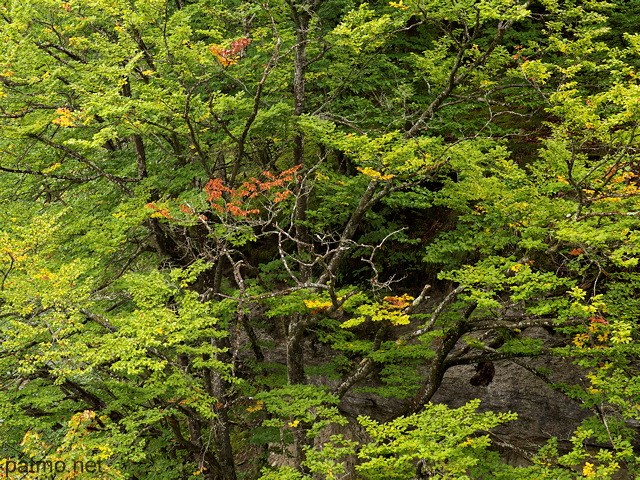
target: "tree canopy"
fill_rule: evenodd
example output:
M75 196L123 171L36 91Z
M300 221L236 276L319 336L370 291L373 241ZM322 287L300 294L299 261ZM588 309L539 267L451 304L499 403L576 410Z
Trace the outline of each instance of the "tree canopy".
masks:
M364 478L369 479L453 478L609 478L617 472L639 473L635 426L640 418L639 326L640 302L640 171L635 140L640 119L640 39L629 22L640 8L636 0L407 0L368 3L345 0L0 0L0 367L0 457L6 478L45 478L57 464L61 478L258 479ZM506 465L492 448L487 430L515 418L517 412L479 412L477 400L456 409L430 403L448 369L455 366L555 356L570 359L583 370L587 382L551 385L590 410L594 416L576 429L572 451L559 451L553 439L523 467ZM354 390L400 399L404 408L384 421L345 413L340 400ZM533 326L553 330L564 340L552 346L526 335ZM361 442L332 433L332 426L349 424L365 433Z

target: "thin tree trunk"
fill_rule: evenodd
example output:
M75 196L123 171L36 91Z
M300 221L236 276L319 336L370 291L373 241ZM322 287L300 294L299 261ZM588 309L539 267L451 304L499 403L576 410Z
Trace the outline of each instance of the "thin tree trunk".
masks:
M308 166L305 161L305 142L304 133L298 129L293 138L293 165L301 165L302 181L297 184L295 213L296 229L296 236L298 240L298 253L302 262L309 263L311 257L309 231L305 224L307 219L308 199L305 176ZM305 112L306 104L305 92L306 88L305 78L307 67L307 53L308 31L310 16L307 12L290 3L292 15L296 24L296 40L294 66L293 91L294 99L294 117L300 116ZM309 282L312 273L311 268L303 263L300 268L300 282Z
M307 219L308 197L305 179L308 168L305 161L305 142L304 133L298 129L293 138L293 165L301 165L301 181L297 183L296 190L295 221L297 246L300 263L300 281L304 283L308 282L313 274L309 265L312 254L309 231L305 224ZM311 18L312 5L306 4L297 4L287 0L291 14L296 26L296 44L295 49L293 85L294 107L293 113L294 117L300 117L305 111L305 76L307 68L307 48L309 23ZM295 315L290 321L286 348L287 358L287 375L289 384L302 384L306 382L306 377L304 369L303 335L305 327L305 317L301 315ZM294 431L293 453L296 465L300 472L307 473L301 464L305 458L304 448L309 442L304 425L298 425Z

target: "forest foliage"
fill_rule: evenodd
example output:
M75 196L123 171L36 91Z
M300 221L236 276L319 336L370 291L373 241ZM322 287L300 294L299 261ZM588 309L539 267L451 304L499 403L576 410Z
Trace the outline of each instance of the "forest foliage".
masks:
M635 141L640 118L640 37L633 32L638 0L413 0L358 2L351 0L0 0L0 421L2 472L8 478L45 478L46 462L67 466L59 478L256 479L420 478L601 479L640 473L635 426L640 418L639 324L640 304L640 170ZM530 456L529 467L510 466L492 449L489 429L514 419L518 413L483 412L476 400L456 409L430 403L448 368L506 359L568 358L584 371L584 382L553 384L553 372L536 373L593 414L574 433L572 450L560 450L555 439ZM380 395L401 400L403 409L384 421L346 410L340 401L348 394ZM553 330L563 341L550 345L526 336L533 326ZM335 433L337 426L365 433L358 439ZM74 462L101 468L73 470Z

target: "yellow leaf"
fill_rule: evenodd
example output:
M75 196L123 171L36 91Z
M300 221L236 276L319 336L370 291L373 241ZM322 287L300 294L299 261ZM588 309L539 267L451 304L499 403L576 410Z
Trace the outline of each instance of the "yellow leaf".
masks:
M59 125L63 127L71 127L75 126L74 117L73 119L73 114L69 109L65 108L57 108L56 113L60 116L52 121L52 123Z
M394 1L389 2L389 5L394 8L397 8L403 10L409 9L410 7L406 5L404 5L402 0L399 1L401 2L392 2Z
M327 308L331 305L331 301L325 300L304 300L304 302L307 307L308 308L312 310L322 310Z
M249 412L254 412L262 410L264 406L264 402L260 400L258 400L254 406L247 407L246 411L247 410Z
M377 179L386 180L390 179L394 177L395 176L391 174L385 175L375 170L370 167L360 168L359 167L356 169L365 175Z
M60 162L56 162L49 167L43 170L42 172L44 173L48 173L52 172L61 166L61 164Z
M594 472L593 467L595 466L594 465L588 462L586 462L584 467L583 468L583 476L588 477L592 476L592 475Z

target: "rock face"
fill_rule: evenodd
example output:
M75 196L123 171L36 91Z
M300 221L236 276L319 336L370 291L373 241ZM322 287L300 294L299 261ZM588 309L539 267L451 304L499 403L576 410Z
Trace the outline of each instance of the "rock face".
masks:
M521 364L531 368L534 372L510 361L494 362L494 377L487 386L473 386L470 381L476 373L476 365L460 366L448 369L440 388L432 399L432 403L443 403L452 408L457 408L476 398L481 399L480 411L509 412L518 412L518 419L493 429L491 437L492 443L501 453L504 461L515 466L531 465L529 460L549 438L557 437L560 450L569 450L571 446L569 441L574 431L591 413L558 391L553 389L542 379L534 373L536 368L544 368L555 373L549 375L551 381L573 384L582 382L583 373L568 360L556 358L517 360ZM388 420L401 410L405 402L400 400L350 392L341 400L340 409L349 416L366 415L380 421ZM370 440L362 427L354 420L347 425L334 427L315 441L318 445L328 440L329 435L342 434L345 438L364 443ZM357 479L354 468L357 458L346 458L347 473L346 479ZM534 335L546 335L544 331L530 333ZM621 474L620 479L628 478Z
M535 373L540 368L550 373L545 378L555 383L580 384L584 382L584 372L571 363L571 359L561 358L540 358L498 361L494 363L494 378L487 386L473 386L470 381L477 374L475 366L460 366L451 368L445 375L442 385L432 400L435 403L444 403L453 408L458 407L474 398L481 399L481 409L502 412L510 411L518 413L518 419L497 429L503 434L519 442L536 442L552 437L557 437L560 441L569 440L573 432L583 419L590 416L590 412L580 407L579 403L570 399L560 392L551 388L543 378ZM546 344L558 343L556 337L542 328L532 328L525 332L528 337L542 340Z
M476 398L481 400L480 411L516 412L519 418L496 428L491 431L493 445L502 452L503 458L512 465L528 465L528 461L549 438L557 437L560 450L569 450L571 446L569 441L575 430L584 419L592 415L590 411L552 387L549 383L589 385L584 376L586 372L573 365L570 359L555 357L530 358L496 361L489 365L467 365L452 367L446 373L440 387L431 402L445 404L452 408L457 408ZM388 421L402 410L407 401L360 392L356 386L344 396L339 405L340 411L351 421L346 426L335 426L316 439L317 446L327 441L330 435L341 434L347 439L365 443L369 440L365 431L355 420L358 415L365 415L379 421ZM541 340L546 345L560 345L563 340L561 336L549 332L543 328L534 327L524 332L527 337ZM335 387L338 383L320 375L309 378L311 383ZM308 354L320 364L330 357L330 352L324 352L321 348ZM272 456L270 462L276 465L293 465L290 460L280 456ZM351 458L347 462L351 470L357 459ZM352 469L345 478L357 478ZM542 375L539 370L547 372Z
M492 443L503 451L508 461L513 464L525 464L531 455L550 438L557 437L560 448L570 448L569 440L580 423L593 414L551 386L540 375L536 374L538 368L548 372L546 379L555 383L580 384L584 382L584 372L564 358L538 358L497 361L493 363L493 371L486 364L478 370L476 365L467 365L450 368L446 373L441 386L431 401L435 403L443 403L452 408L457 408L476 398L481 400L480 411L517 412L518 419L493 429ZM381 421L391 418L403 407L404 401L350 392L342 399L341 408L351 415L366 415ZM527 336L543 340L545 344L557 344L558 338L541 328L533 328L526 332Z
M482 364L479 371L476 365L453 366L446 372L441 386L431 401L435 403L443 403L455 409L478 397L481 401L481 411L518 412L518 419L500 427L496 432L518 445L542 442L551 437L558 437L559 441L569 440L577 426L592 413L580 407L579 403L570 399L560 392L551 388L545 380L535 373L538 368L549 372L545 378L555 383L580 384L584 382L584 372L564 358L539 358L496 361L491 366ZM390 419L404 405L403 401L358 393L350 392L342 399L341 408L352 415L366 415L381 421ZM557 343L557 338L542 328L531 328L526 333L529 337L539 339L548 344Z
M441 387L432 399L433 403L444 403L453 408L459 407L476 397L481 400L481 410L499 412L517 412L518 419L496 428L495 432L504 442L526 450L542 444L551 437L557 437L561 444L570 439L577 426L591 413L561 393L551 388L539 377L517 364L507 361L495 362L495 375L492 382L486 386L472 386L469 381L475 373L475 366L462 366L451 368L446 374ZM566 359L539 359L526 362L534 367L544 367L557 372L552 377L552 381L571 383L579 382L582 373Z

